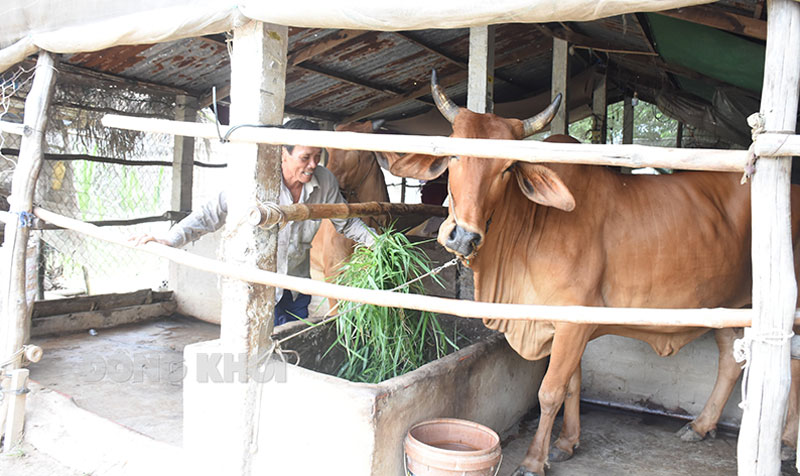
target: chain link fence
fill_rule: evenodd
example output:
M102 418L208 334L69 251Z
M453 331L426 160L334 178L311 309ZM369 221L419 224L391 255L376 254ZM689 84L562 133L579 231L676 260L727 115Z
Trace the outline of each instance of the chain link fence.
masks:
M147 134L103 128L99 121L106 112L165 118L174 118L175 98L86 83L64 81L59 77L49 113L45 157L39 177L34 200L38 206L69 217L85 221L118 221L160 216L171 210L172 168L174 137L170 135ZM167 285L168 263L164 260L145 253L98 240L67 230L37 230L41 242L40 271L44 277L41 290L47 298L72 295L130 291L145 288L160 288ZM31 68L21 69L1 76L0 119L10 122L21 122L25 98L30 87ZM20 136L3 134L0 140L0 197L7 197L20 146ZM172 222L163 220L126 226L109 226L106 230L124 239L144 233L155 235L164 233ZM196 160L211 160L212 147L199 140L196 144ZM195 183L211 182L207 172L199 172Z

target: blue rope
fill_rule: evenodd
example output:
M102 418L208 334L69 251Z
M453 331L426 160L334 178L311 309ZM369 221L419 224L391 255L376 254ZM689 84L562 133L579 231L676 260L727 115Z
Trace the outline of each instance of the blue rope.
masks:
M18 212L19 218L19 227L22 228L28 227L32 227L34 223L35 215L29 212Z

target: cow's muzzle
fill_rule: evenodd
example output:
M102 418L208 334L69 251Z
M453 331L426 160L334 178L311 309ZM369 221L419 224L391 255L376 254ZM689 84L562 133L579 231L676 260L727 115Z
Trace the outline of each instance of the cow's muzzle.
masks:
M466 230L457 224L449 233L443 245L451 252L463 259L470 259L482 243L483 236L481 234Z

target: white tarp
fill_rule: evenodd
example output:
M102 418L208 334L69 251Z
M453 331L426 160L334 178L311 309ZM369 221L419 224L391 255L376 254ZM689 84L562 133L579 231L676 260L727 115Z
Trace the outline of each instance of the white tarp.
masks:
M35 0L3 0L0 4L0 73L41 48L56 53L74 53L99 50L117 45L154 43L227 31L249 19L300 27L357 29L366 30L403 30L464 27L513 22L586 21L632 12L657 11L705 3L710 0L406 0L398 2L351 0L309 0L275 1L253 0L239 2L183 0Z

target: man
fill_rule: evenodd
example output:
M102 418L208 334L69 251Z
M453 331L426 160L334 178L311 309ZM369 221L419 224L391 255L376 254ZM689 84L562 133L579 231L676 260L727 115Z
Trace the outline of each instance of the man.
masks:
M281 167L282 177L278 203L284 205L295 203L346 203L339 191L338 182L332 172L320 165L321 149L316 147L284 145L281 149L282 153ZM310 278L310 256L311 242L320 225L320 220L291 221L278 233L277 270L280 274ZM138 245L151 241L155 241L169 246L180 247L222 227L227 217L226 193L222 191L215 199L207 203L171 228L166 236L157 238L149 235L134 238ZM276 291L275 326L300 318L307 318L311 296L293 291L287 292L279 287ZM368 246L372 246L374 231L357 218L347 219L330 219L338 232L353 240ZM316 123L303 119L293 119L284 124L283 128L292 129L320 130Z

